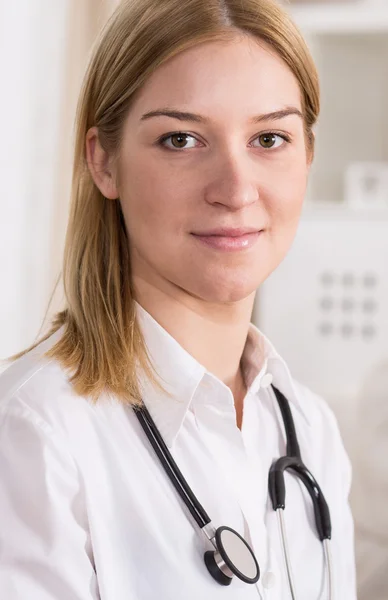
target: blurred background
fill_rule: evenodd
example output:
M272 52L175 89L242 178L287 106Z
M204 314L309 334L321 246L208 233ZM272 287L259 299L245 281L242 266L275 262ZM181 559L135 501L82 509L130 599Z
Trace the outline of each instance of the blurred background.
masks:
M317 64L322 84L322 113L317 130L317 148L304 211L294 246L285 261L258 291L253 320L272 341L289 364L294 376L325 398L336 413L353 467L352 507L355 520L359 600L388 600L388 433L388 0L306 0L284 3L304 33ZM6 357L31 343L40 329L50 297L60 273L70 194L74 114L82 78L95 37L118 0L0 0L0 49L2 140L0 147L0 172L2 184L0 231L1 278L0 315L0 357ZM49 314L61 307L62 293L58 286Z

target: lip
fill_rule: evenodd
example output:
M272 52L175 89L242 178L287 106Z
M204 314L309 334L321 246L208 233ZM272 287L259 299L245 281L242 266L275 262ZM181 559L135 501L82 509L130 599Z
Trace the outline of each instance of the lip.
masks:
M254 246L261 235L262 231L253 231L240 235L235 235L236 230L233 230L234 235L225 235L213 234L201 235L193 234L193 237L201 243L209 248L220 251L229 252L248 250ZM230 230L228 230L230 234Z
M219 228L207 231L195 233L192 234L198 237L219 236L230 238L243 236L247 234L255 233L259 233L261 229L250 227L244 227L240 228Z

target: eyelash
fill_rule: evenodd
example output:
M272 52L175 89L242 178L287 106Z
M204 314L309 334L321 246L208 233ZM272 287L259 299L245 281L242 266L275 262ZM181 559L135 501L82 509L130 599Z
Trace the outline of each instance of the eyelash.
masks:
M181 149L177 148L173 149L168 147L163 144L170 138L176 136L183 135L197 139L194 135L188 133L183 131L176 131L168 134L165 134L157 140L157 145L161 146L165 149L174 152L181 152L189 149L183 148ZM272 135L282 138L286 143L291 143L291 137L287 134L276 131L271 130L260 133L254 140L260 138L261 136ZM261 146L262 150L273 151L279 148L266 148Z

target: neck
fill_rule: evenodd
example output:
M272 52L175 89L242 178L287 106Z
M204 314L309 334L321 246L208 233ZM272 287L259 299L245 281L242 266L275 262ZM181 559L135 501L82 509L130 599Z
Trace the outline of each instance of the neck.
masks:
M254 294L241 301L226 303L210 303L189 295L181 290L163 290L150 284L142 279L134 278L137 301L183 348L210 372L216 376L231 389L235 399L238 425L241 425L242 405L246 390L240 364L248 332L254 300Z

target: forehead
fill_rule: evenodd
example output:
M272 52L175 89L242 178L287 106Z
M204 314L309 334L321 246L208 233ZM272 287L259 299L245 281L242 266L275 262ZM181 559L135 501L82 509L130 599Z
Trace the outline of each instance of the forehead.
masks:
M159 67L150 77L139 92L131 110L134 118L140 118L141 114L161 106L192 107L210 117L241 116L241 113L257 114L258 112L267 113L291 105L301 108L301 93L299 85L292 71L280 57L268 46L248 36L240 36L229 42L216 41L204 43L182 52Z

